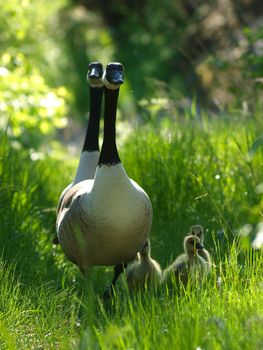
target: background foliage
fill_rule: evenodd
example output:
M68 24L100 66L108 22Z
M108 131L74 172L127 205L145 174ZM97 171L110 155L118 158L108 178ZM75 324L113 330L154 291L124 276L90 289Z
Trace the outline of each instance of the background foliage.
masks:
M11 0L0 4L0 30L1 34L0 43L0 97L1 101L0 108L0 123L3 128L8 122L12 126L9 130L13 138L24 146L35 148L52 136L55 130L66 125L66 117L68 112L67 101L69 97L69 93L59 80L55 63L62 54L59 44L58 36L54 38L51 34L57 26L57 17L56 12L62 5L61 1L48 4L43 1L36 2Z
M84 120L87 114L88 99L85 79L88 61L98 60L105 64L112 60L122 61L126 68L126 80L120 105L123 119L131 120L138 111L141 120L146 121L151 114L162 115L163 110L170 115L190 107L194 99L197 110L205 108L215 112L237 108L242 111L254 113L256 105L262 98L262 79L263 71L262 60L263 48L262 5L261 1L241 1L222 0L207 2L196 0L192 2L167 0L164 4L154 0L134 1L80 1L58 0L48 4L44 1L11 0L1 4L0 23L0 88L1 93L0 122L2 126L8 122L13 126L12 133L15 139L25 146L35 148L54 134L55 129L64 127L70 122L66 135L68 141L75 135L74 120Z
M262 92L263 74L262 55L263 41L262 0L173 1L138 0L130 1L56 0L52 2L24 0L9 0L0 4L0 270L0 349L7 349L138 349L166 348L201 349L259 349L263 347L262 272L263 214L263 146L263 100ZM117 130L117 140L122 161L130 176L146 190L153 204L154 218L151 236L152 254L164 268L182 251L182 240L192 224L203 224L206 232L205 245L211 253L214 265L210 277L201 288L176 293L165 288L136 295L128 295L123 281L119 281L112 305L104 305L100 297L112 273L110 268L94 268L87 280L83 279L78 271L65 257L60 247L51 245L55 234L55 210L58 197L74 176L83 132L87 120L89 100L86 77L88 63L95 59L105 64L117 60L124 63L126 79L120 93ZM222 289L215 283L219 275L222 281Z

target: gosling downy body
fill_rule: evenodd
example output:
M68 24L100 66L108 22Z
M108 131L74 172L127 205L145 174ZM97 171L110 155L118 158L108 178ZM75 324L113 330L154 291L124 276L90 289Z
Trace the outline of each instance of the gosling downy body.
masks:
M200 242L203 246L204 244L204 230L202 226L200 225L193 225L190 229L190 235L194 235L198 237L200 240ZM212 265L210 254L204 247L203 249L199 250L198 251L199 256L203 258L206 262L207 264L207 268L210 269Z
M201 280L203 276L208 273L206 261L197 253L203 249L202 243L201 245L200 240L197 236L191 235L184 238L184 254L179 255L176 259L164 272L163 278L163 282L166 282L170 279L175 278L177 283L181 282L186 288L188 281L194 279Z
M149 238L139 253L139 259L128 266L126 274L126 278L129 291L145 286L146 281L150 285L151 283L155 283L161 280L162 275L162 271L160 266L158 262L150 257L150 241Z
M102 147L94 178L78 182L67 192L62 201L57 218L57 230L59 241L67 257L85 273L93 265L115 265L115 273L112 284L116 282L118 276L123 270L123 265L132 260L148 239L152 221L152 207L149 197L139 185L129 178L121 162L116 145L116 132L115 128L117 104L120 86L123 82L123 65L115 62L108 64L103 76L105 104L104 113L104 135Z

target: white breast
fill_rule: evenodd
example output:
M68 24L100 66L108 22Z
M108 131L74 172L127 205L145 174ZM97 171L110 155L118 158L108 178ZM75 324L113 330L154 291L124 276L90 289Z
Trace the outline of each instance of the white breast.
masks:
M67 192L76 184L82 181L89 179L94 179L99 157L99 152L97 151L92 152L88 151L85 151L81 153L79 162L76 174L74 181L67 186L62 192L59 199L58 204L58 211L59 209L61 204Z
M152 219L152 208L149 198L140 186L133 181L129 179L122 165L109 166L104 165L97 168L94 182L91 180L83 181L77 185L82 187L75 193L69 208L64 208L57 225L59 237L61 245L69 259L83 269L92 265L113 265L130 260L140 249L147 239L150 231Z

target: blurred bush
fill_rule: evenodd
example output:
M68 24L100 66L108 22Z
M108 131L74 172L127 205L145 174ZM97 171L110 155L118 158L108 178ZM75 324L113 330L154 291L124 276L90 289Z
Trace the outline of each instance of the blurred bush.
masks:
M56 130L65 127L69 118L83 120L87 118L89 97L86 76L88 62L95 60L101 61L105 66L109 61L116 60L123 62L125 66L126 82L122 88L122 95L119 106L123 119L133 120L137 111L144 122L165 116L178 117L190 109L192 114L198 113L204 107L216 112L228 110L249 115L260 113L262 106L258 107L263 95L263 29L262 0L218 0L208 3L203 0L186 1L128 0L124 1L118 0L56 0L52 2L25 0L10 0L0 4L0 127L10 123L13 138L26 147L36 148L50 139ZM69 129L71 139L74 127L71 123Z
M62 53L61 48L51 33L56 29L56 13L64 4L63 0L49 3L42 1L13 0L0 3L0 102L0 122L1 128L8 123L12 126L8 131L12 130L12 137L20 144L26 147L36 148L52 136L56 128L65 127L67 111L66 101L70 100L70 95L66 88L56 82L58 77L56 70L58 65L56 61Z
M79 4L84 5L88 12L95 12L100 15L106 25L114 43L114 56L123 61L127 68L126 74L129 81L136 100L147 97L151 98L159 95L159 81L165 82L174 99L180 101L185 95L190 101L195 95L199 104L217 111L233 105L240 107L245 100L245 106L252 108L262 91L262 83L263 69L262 65L263 45L263 3L259 0L219 0L208 2L203 0L185 1L180 0L176 1L170 0L163 2L155 0L136 0L132 1L110 0L106 2L102 0L71 0L74 5Z

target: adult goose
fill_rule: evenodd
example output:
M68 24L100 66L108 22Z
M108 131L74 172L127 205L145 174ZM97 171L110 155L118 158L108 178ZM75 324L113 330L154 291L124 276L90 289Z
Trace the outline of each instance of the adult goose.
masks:
M145 286L145 283L149 284L154 283L160 282L162 275L162 271L160 266L158 262L152 258L150 253L151 249L150 241L149 238L139 253L139 259L128 266L126 276L127 283L129 291Z
M79 182L83 180L90 179L94 179L95 173L99 158L99 128L100 120L101 104L103 93L103 84L102 80L103 68L102 64L98 62L91 62L88 67L87 79L89 86L90 99L89 118L88 124L84 141L75 177L72 183L69 184L63 191L59 199L57 211L59 211L63 199L65 195L72 186Z
M73 181L63 190L60 196L57 207L57 215L59 211L63 200L65 195L72 186L81 181L87 179L93 179L94 177L99 157L99 128L100 120L101 104L103 93L103 87L104 85L102 81L103 67L101 63L97 62L91 62L88 67L87 79L89 86L90 99L89 118L88 124L84 141L75 177ZM59 244L58 236L53 239L53 244Z
M136 254L146 242L150 231L152 220L152 207L149 197L137 183L129 178L121 162L116 145L116 115L119 90L124 78L123 67L121 63L113 62L108 64L103 75L105 104L104 113L104 132L103 143L94 179L85 180L77 183L67 192L62 201L57 217L57 232L59 241L67 257L78 266L82 272L86 273L91 266L98 265L115 265L115 272L112 283L114 285L119 275L123 270L123 265L133 259Z

